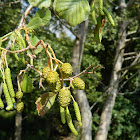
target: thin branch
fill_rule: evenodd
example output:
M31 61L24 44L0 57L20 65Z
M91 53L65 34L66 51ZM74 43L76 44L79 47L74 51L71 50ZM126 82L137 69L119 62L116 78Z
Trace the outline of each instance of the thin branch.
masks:
M26 18L33 7L32 5L29 5L25 12L21 18L20 22L17 28L17 29L14 30L16 30L20 28L23 27L23 22L24 24L25 18ZM12 40L10 39L6 48L8 50L9 50L11 46Z
M140 52L135 59L131 64L130 66L127 67L125 67L128 69L125 70L121 76L120 79L127 73L130 68L129 69L128 67L131 67L133 65L135 65L138 60L140 56ZM120 71L117 72L119 72L122 71L121 69ZM138 63L140 63L139 61ZM125 68L123 69L124 70Z
M128 31L127 36L134 34L138 32L137 30L129 32Z
M124 53L123 56L133 55L137 55L139 53L135 52L130 52L128 53Z
M80 73L72 77L74 80L75 77L79 77L81 75L85 73L87 73L87 72L91 67L91 65L88 66L90 67L88 67Z
M131 76L120 86L119 91L123 88L126 83L128 83L128 81L129 81L139 73L139 71L136 72L136 73Z
M134 38L126 39L125 38L125 42L133 41L136 40L140 40L140 37L132 37Z
M60 21L60 23L66 27L66 28L70 30L75 37L79 39L79 36L73 31L71 27L70 27L65 23L61 20L54 10L51 9L51 10L59 21Z
M109 89L107 89L96 101L90 108L91 111L97 103L108 93Z
M16 4L21 2L23 0L19 0L19 1L10 2L4 3L0 3L0 6L4 6L7 5L11 6L11 4Z
M140 62L134 64L121 69L122 70L117 71L119 72L123 72L122 71L130 69L140 64Z
M132 56L130 57L124 58L124 62L125 61L136 58L136 56Z

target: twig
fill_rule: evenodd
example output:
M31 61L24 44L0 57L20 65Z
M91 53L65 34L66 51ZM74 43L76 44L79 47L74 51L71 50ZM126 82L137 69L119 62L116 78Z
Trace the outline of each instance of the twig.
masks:
M124 58L124 62L125 61L136 58L136 56L132 56L130 57Z
M25 70L20 70L20 72L17 77L18 90L19 91L21 92L21 90L19 78L20 77L22 73L27 71L29 67L27 66Z
M62 21L53 9L51 9L51 10L59 21L60 21L60 23L66 27L66 28L70 30L75 37L79 39L79 36L71 29L73 28L71 28L66 24Z
M127 67L122 69L119 71L117 72L122 72L120 71L125 70L124 73L120 76L120 80L128 71L128 70L134 66L132 65L136 66L135 65L140 56L140 52L136 57L134 61L132 62L130 66ZM139 61L137 64L140 63ZM132 67L131 67L131 66L132 66Z
M138 71L134 74L128 79L120 86L119 91L123 88L125 84L138 74Z
M108 93L109 89L107 89L96 101L90 108L91 111L97 103Z
M140 65L140 62L134 64L121 69L120 71L117 72L122 72L122 71L130 69L138 65Z
M125 42L133 41L136 40L140 40L140 37L132 37L134 38L126 39L125 38Z
M130 52L128 53L124 53L123 56L132 55L137 55L139 53L134 52Z
M71 77L74 79L75 77L79 77L81 75L85 73L87 73L87 72L91 67L91 65L88 66L90 67L88 67L80 73L75 76Z
M10 2L4 3L0 3L0 6L4 6L7 5L11 6L11 4L16 4L21 2L23 0L19 0L19 1Z

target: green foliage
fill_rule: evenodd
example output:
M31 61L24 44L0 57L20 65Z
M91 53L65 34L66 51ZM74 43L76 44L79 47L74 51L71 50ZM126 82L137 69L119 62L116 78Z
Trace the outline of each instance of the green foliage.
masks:
M50 7L51 3L51 0L42 0L39 4L38 6L40 9L44 7L46 8Z
M37 108L37 109L39 116L43 116L46 112L49 112L47 111L51 108L55 101L56 96L57 95L51 92L49 92L42 95L42 96L38 98L36 102Z
M57 14L62 18L63 18L72 26L74 26L88 19L89 11L90 13L90 8L87 0L76 0L74 3L73 0L55 0L53 6L54 10L56 10Z
M116 139L139 139L140 137L140 132L138 128L140 127L140 115L138 109L139 111L139 104L140 100L135 101L137 97L138 99L139 97L139 95L129 95L121 96L123 95L118 95L115 106L113 111L113 115L111 124L109 134L109 139L112 140L115 138ZM113 136L111 135L114 134Z
M23 92L28 93L32 92L34 87L32 81L32 79L25 73L23 77L23 81L21 83L21 88Z
M47 24L51 18L51 13L49 9L43 8L38 11L36 13L29 23L28 22L27 29L35 29L41 26L43 26Z

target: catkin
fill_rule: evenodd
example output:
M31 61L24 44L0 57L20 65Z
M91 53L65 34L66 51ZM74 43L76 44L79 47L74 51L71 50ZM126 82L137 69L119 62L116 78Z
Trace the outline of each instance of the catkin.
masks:
M66 123L65 114L65 108L64 108L60 106L60 114L62 123L65 124Z
M72 119L67 105L66 110L66 117L67 123L70 129L75 136L79 135L78 134L78 133L74 126L72 122Z
M19 57L18 57L17 53L13 53L13 55L17 61L19 61ZM15 51L14 41L11 45L11 51Z
M99 11L101 15L104 15L103 8L103 0L99 0Z
M18 44L19 50L23 49L23 46L21 37L18 37ZM21 52L20 54L22 63L25 64L25 61L24 52Z
M110 22L112 26L116 26L115 25L114 21L109 11L104 7L103 9L105 13L106 14L108 19Z
M92 13L92 19L94 24L97 25L96 14L95 16L95 11L92 11L91 15Z
M4 107L4 105L2 99L0 97L0 108L3 109Z
M15 93L13 87L11 76L11 73L10 68L6 68L5 71L5 75L6 81L9 91L11 97L15 97Z
M80 112L79 107L76 101L74 101L73 104L75 112L76 117L78 122L79 122L80 125L82 125L81 120L81 116Z
M7 105L6 110L11 110L13 107L13 103L9 94L7 86L5 82L3 84L3 91L6 99Z

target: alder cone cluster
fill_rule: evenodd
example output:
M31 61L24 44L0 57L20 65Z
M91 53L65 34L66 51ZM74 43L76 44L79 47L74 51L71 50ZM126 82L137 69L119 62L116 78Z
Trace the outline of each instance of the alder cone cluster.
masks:
M59 74L55 71L51 71L49 72L48 73L46 79L46 81L50 84L55 84L59 79Z
M84 90L85 88L85 83L81 78L77 77L73 79L75 80L72 81L72 83L75 89Z
M46 80L48 72L52 71L50 69L50 67L46 66L48 67L44 67L42 71L42 75L44 79L45 78Z
M64 75L70 77L68 76L72 75L73 70L72 66L68 63L63 63L61 68Z
M18 102L16 106L16 110L19 112L23 112L22 111L24 107L24 103L22 102Z
M52 92L59 92L61 88L61 83L59 78L58 81L54 84L49 84L49 87Z
M23 92L18 91L16 94L16 98L19 99L21 99L23 96Z
M69 90L66 88L62 88L59 92L58 96L59 100L60 106L64 108L70 104L71 98L71 94L70 90Z

